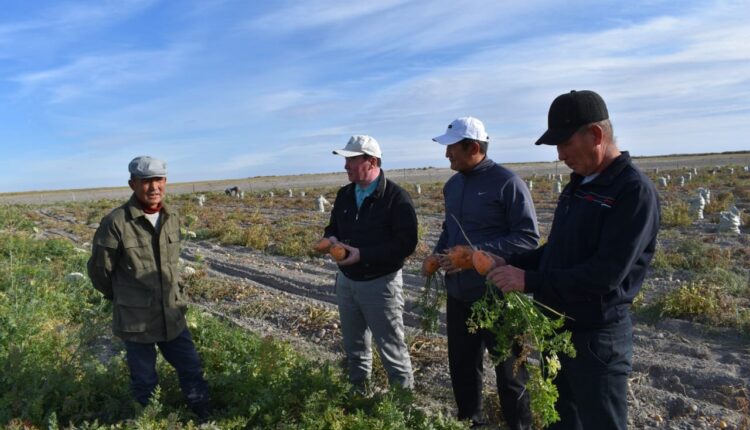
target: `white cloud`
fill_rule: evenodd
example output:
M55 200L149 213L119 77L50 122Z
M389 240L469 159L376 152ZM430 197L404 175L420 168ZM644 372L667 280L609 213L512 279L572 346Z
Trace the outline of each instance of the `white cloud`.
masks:
M268 31L291 31L327 25L339 25L343 21L367 17L379 12L397 7L412 0L382 0L378 1L358 0L343 1L339 0L320 0L311 2L291 2L285 7L263 16L254 19L249 23L249 27L256 27ZM358 28L351 28L351 32L357 32Z
M121 52L114 54L90 55L75 59L69 64L46 70L30 72L17 76L13 79L23 86L25 92L30 92L38 89L49 94L52 102L56 103L87 95L94 95L101 91L120 88L137 83L158 81L177 70L187 51L183 46L162 50Z

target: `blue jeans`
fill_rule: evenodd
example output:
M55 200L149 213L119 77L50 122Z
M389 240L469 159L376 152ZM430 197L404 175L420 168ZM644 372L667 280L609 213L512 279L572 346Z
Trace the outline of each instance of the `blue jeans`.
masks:
M174 367L177 372L181 389L191 407L208 401L208 387L203 375L202 365L187 327L182 333L172 340L154 343L140 343L125 341L127 363L130 371L131 390L136 400L142 405L147 405L158 383L158 376L156 370L156 345L166 360Z
M562 420L550 426L549 429L560 430L590 430L627 429L627 391L628 377L632 369L633 341L632 323L629 317L601 329L583 330L573 330L572 338L577 354L575 358L560 356L561 370L555 380L560 396L556 406Z

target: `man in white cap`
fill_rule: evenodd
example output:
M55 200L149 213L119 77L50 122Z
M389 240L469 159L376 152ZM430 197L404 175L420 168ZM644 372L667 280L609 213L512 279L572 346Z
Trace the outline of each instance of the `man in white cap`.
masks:
M127 202L103 218L94 236L92 254L87 265L89 276L94 287L113 303L113 333L124 341L131 382L131 390L138 403L147 406L158 382L156 367L156 346L177 372L181 388L191 409L203 420L208 417L209 389L203 375L203 369L184 317L187 304L182 286L178 284L178 263L180 252L180 224L178 212L163 204L166 188L166 163L153 157L141 156L132 160L129 165L130 179L129 184L134 193Z
M404 260L415 251L417 240L417 218L410 196L398 185L385 177L381 167L382 153L376 140L370 136L354 135L344 148L332 153L345 157L345 169L351 182L338 191L324 236L333 242L342 244L347 251L347 258L338 262L339 270L336 277L336 290L345 352L347 357L349 379L357 392L367 393L372 365L371 340L374 339L390 384L409 389L413 387L412 367L404 335L403 312L404 305L402 271Z
M448 293L447 304L447 328L449 367L454 394L458 408L458 418L471 420L473 426L483 426L482 407L483 357L485 348L493 353L496 342L494 336L489 330L480 330L473 334L468 331L466 322L471 315L471 306L486 293L485 278L474 270L457 269L444 254L446 250L457 245L470 245L500 256L536 248L539 238L533 201L525 182L513 172L499 165L486 156L489 138L481 121L472 117L462 117L453 121L444 134L432 140L446 146L446 156L449 160L451 169L458 171L446 183L443 189L445 204L445 219L442 233L434 250L435 254L443 254L440 258ZM511 429L531 429L531 419L528 393L525 389L526 373L524 367L514 366L520 352L518 347L509 358L495 367L497 388L505 421Z

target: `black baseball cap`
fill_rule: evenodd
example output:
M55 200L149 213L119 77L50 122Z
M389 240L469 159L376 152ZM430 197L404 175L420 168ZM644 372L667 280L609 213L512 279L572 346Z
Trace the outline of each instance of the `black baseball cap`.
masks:
M548 115L548 129L534 144L539 145L544 144L557 145L565 142L583 125L604 120L609 118L606 104L598 93L588 90L573 90L557 97L551 104Z

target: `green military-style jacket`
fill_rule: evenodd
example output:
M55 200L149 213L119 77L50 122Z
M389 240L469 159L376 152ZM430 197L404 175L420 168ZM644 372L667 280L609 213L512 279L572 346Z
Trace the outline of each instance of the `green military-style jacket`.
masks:
M106 298L113 301L113 333L124 340L135 342L157 342L173 340L186 328L185 314L186 303L179 283L180 225L178 213L164 206L160 215L160 228L158 234L139 206L134 194L129 201L103 218L94 236L92 254L87 265L89 276L95 288L104 294Z

